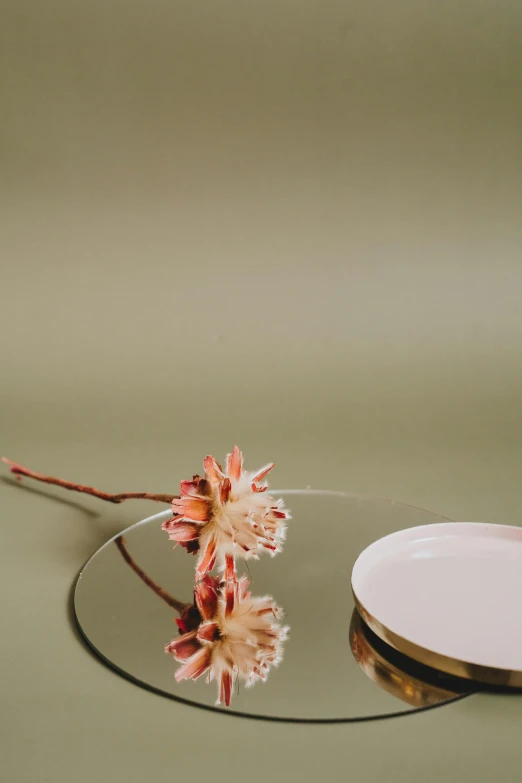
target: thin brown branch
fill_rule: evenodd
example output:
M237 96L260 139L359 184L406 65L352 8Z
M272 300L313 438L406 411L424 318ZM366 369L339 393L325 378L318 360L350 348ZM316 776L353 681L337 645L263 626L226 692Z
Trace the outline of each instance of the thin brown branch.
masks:
M134 560L130 554L126 546L126 541L122 535L115 539L115 543L127 564L129 565L148 587L152 589L155 593L171 607L181 615L188 605L174 598L166 591L146 574Z
M96 489L92 487L86 486L71 482L58 478L44 475L30 470L21 465L3 457L0 460L10 467L11 472L19 476L25 476L41 482L58 486L62 488L87 494L112 503L118 504L129 499L141 499L148 500L170 504L174 498L179 496L168 494L153 494L144 492L111 494Z

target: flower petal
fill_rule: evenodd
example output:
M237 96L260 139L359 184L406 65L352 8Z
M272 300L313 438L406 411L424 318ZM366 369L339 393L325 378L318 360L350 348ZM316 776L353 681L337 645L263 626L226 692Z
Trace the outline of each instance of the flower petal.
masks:
M177 522L171 526L168 532L169 534L169 539L181 542L186 542L195 540L199 537L200 531L200 526L194 523L182 522Z
M201 622L201 616L197 606L195 604L189 605L187 604L182 610L180 618L175 620L176 623L182 634L184 634L190 631L196 630Z
M233 581L227 581L225 585L225 617L229 617L232 613L234 609L236 597L237 587L237 582Z
M172 500L172 508L174 512L182 515L184 519L196 522L205 522L210 519L211 509L209 500L201 498L186 497Z
M249 582L248 577L244 576L240 578L238 585L238 596L240 601L246 600L246 599L250 598L249 587Z
M226 707L230 706L231 701L232 685L232 676L230 671L224 670L221 674L220 686L219 703L225 703Z
M196 603L202 617L204 621L212 620L216 615L218 603L218 592L217 581L211 577L207 577L196 585L194 592Z
M226 554L225 559L225 572L224 577L226 581L236 581L236 574L235 563L234 558L232 554Z
M278 508L271 508L270 510L270 514L274 517L278 519L287 519L287 512L283 511Z
M256 615L260 616L268 614L272 614L275 618L276 614L275 607L270 605L257 610Z
M203 647L175 672L175 678L176 682L179 682L184 679L196 679L204 673L209 668L212 654L211 649L207 647Z
M274 463L270 463L258 470L251 478L252 483L256 484L263 480L274 467Z
M180 481L180 491L182 499L183 497L206 496L208 489L208 482L204 479L196 475L192 481L184 480Z
M209 571L211 571L214 566L216 558L216 542L214 538L211 538L202 554L201 559L197 566L196 573L198 577L204 576Z
M251 485L252 492L257 493L259 493L266 492L268 488L268 485L262 485L258 486L253 481Z
M227 502L229 498L231 490L231 482L229 478L225 478L221 484L220 489L220 499L223 504Z
M163 530L169 532L172 527L175 523L179 522L182 518L181 515L180 515L176 513L173 517L169 519L164 521L161 526Z
M235 480L239 480L241 476L243 464L243 458L242 454L236 444L231 454L227 455L227 470L229 478Z
M174 655L177 660L186 660L196 653L201 649L201 645L196 637L198 632L194 631L190 633L187 633L177 639L172 640L165 648L165 651Z
M217 462L212 456L208 455L204 460L203 464L205 469L206 477L209 482L214 485L218 484L224 477L223 471Z
M197 632L197 636L198 640L202 641L213 642L219 635L219 625L214 622L207 622L201 624Z

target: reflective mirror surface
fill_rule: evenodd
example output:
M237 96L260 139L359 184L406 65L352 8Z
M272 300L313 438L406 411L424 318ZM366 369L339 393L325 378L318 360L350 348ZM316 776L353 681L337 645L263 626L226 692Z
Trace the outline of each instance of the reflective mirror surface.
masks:
M176 682L173 675L180 665L163 648L179 634L175 621L180 615L150 587L126 561L114 540L109 541L89 560L79 576L74 598L76 615L83 636L104 661L129 678L160 693L208 708L266 718L313 721L352 720L398 714L457 697L457 692L440 686L436 697L404 699L405 688L389 688L370 673L368 650L372 649L352 617L354 609L350 580L352 567L359 553L375 539L399 529L439 521L443 518L425 510L381 499L312 490L271 492L274 496L282 495L292 512L284 551L273 558L262 554L260 561L249 561L249 574L243 562L238 564L239 573L250 575L253 596L270 595L285 612L284 623L290 627L281 664L271 671L267 681L246 689L241 685L234 690L231 707L216 706L216 684L201 680ZM169 510L131 526L123 533L128 554L147 577L181 602L191 603L195 559L180 548L174 550L160 524L171 515ZM353 657L354 637L359 639L361 653ZM376 669L382 672L382 656Z

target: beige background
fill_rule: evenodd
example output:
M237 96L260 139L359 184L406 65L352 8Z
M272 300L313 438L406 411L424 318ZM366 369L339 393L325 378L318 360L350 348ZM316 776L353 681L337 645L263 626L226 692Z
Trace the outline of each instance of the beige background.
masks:
M224 454L237 440L252 465L274 458L277 485L354 490L423 505L454 518L520 523L522 382L521 245L522 167L522 5L514 0L471 2L315 2L311 0L98 2L3 0L1 31L1 447L6 455L40 469L114 490L168 491L199 466L204 453ZM426 714L371 724L330 727L279 726L226 718L179 706L130 685L100 665L75 638L68 620L68 593L77 571L96 547L118 530L152 511L146 503L109 508L88 499L66 506L64 494L23 491L5 482L0 484L2 515L2 765L7 783L113 780L260 780L285 777L409 781L516 779L522 701L515 697L476 697Z

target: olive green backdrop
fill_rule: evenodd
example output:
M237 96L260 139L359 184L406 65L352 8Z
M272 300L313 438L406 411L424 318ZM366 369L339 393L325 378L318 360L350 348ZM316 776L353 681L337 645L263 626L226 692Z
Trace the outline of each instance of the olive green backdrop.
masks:
M221 457L237 441L251 465L276 460L275 484L374 493L425 506L455 519L520 523L522 388L522 219L522 4L508 0L420 2L280 0L49 2L1 2L0 444L3 453L32 467L112 490L175 491L178 480L195 472L208 451ZM516 780L522 701L508 696L477 696L424 714L370 724L309 727L243 721L178 705L133 686L103 667L76 638L68 613L69 591L78 569L99 545L120 529L157 509L142 503L114 507L51 490L22 489L0 481L2 613L1 766L5 783L175 780L348 779L367 781Z

